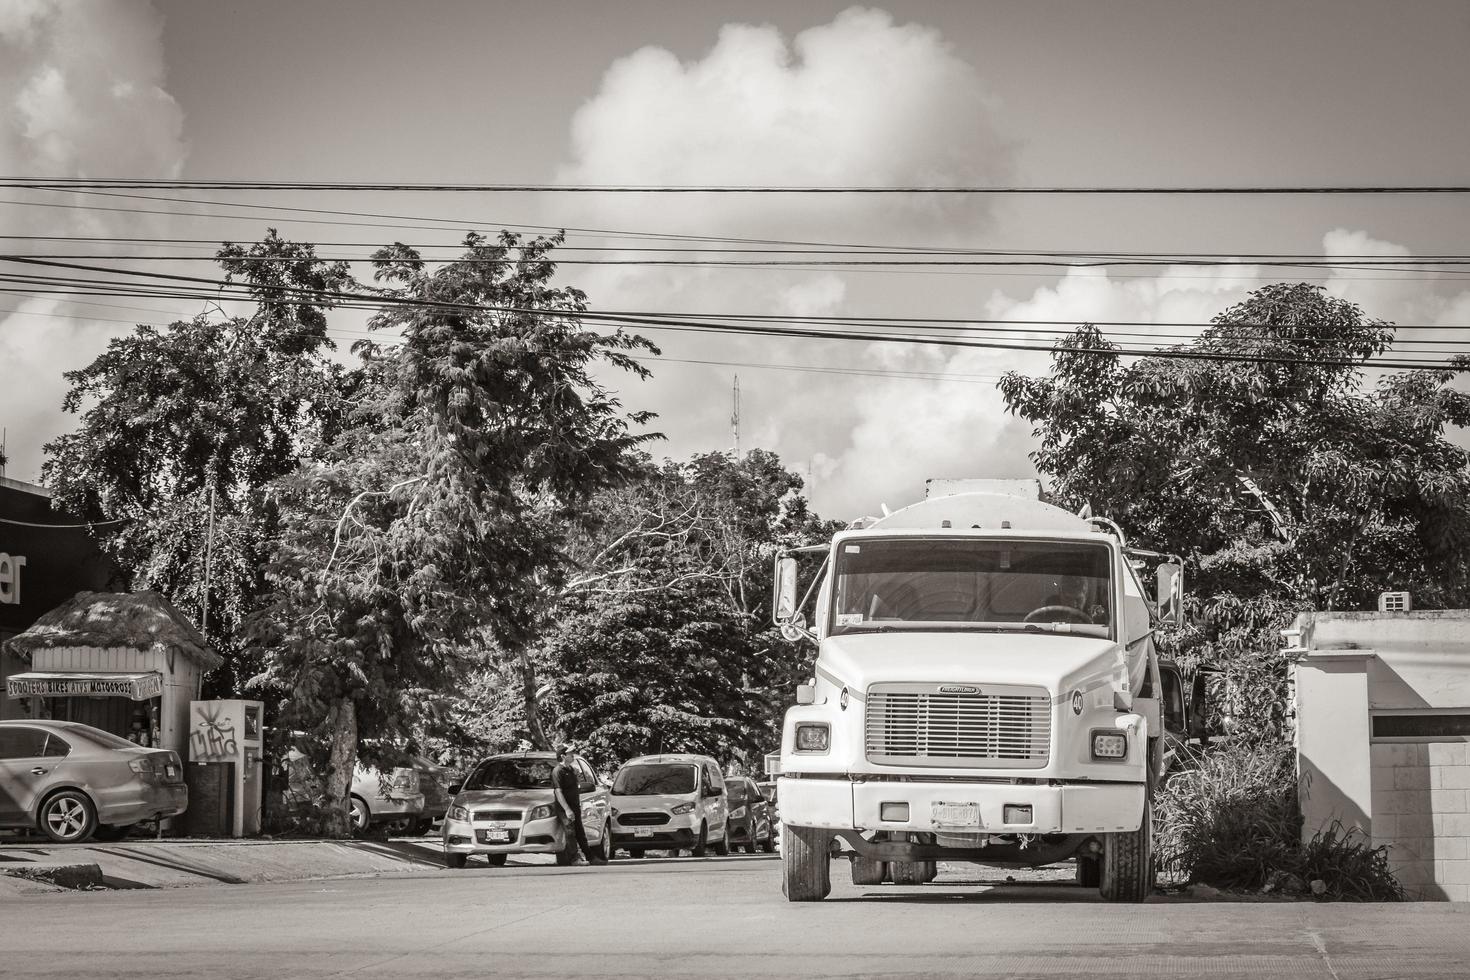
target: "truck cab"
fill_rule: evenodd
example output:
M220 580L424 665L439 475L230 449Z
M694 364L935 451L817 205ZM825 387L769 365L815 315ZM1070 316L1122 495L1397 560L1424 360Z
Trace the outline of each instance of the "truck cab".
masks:
M812 679L801 686L785 718L778 775L785 894L790 901L817 901L829 894L832 856L851 861L854 883L921 882L933 876L936 860L1042 865L1077 856L1080 879L1111 900L1140 901L1153 890L1151 797L1164 766L1165 686L1178 687L1178 672L1160 669L1154 631L1178 612L1182 583L1178 560L1158 562L1156 600L1146 594L1137 571L1144 561L1111 522L1077 515L1039 500L1039 483L1006 481L1004 492L964 491L933 498L838 533L824 552L823 568L798 600L798 564L794 553L777 557L775 615L788 637L804 636L819 645Z

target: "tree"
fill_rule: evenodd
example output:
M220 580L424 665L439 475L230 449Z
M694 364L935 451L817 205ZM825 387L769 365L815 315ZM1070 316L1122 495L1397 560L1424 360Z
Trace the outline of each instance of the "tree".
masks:
M88 367L67 373L66 412L81 413L79 428L49 443L43 476L59 507L98 523L99 541L137 587L156 588L201 623L226 664L208 680L208 690L232 695L259 666L238 637L239 624L264 587L259 569L274 531L273 512L263 498L263 487L292 470L304 445L329 433L337 417L340 370L330 359L323 311L334 303L332 294L351 281L345 264L318 260L310 246L282 240L272 228L265 239L247 249L226 244L217 256L228 277L240 276L259 305L251 317L199 316L160 328L140 324L132 335L114 341Z
M270 603L251 621L251 633L269 652L262 683L284 693L283 714L325 766L324 807L340 832L345 823L347 792L360 742L366 761L389 759L440 693L456 687L493 647L519 662L527 703L535 708L529 647L544 624L545 598L567 579L566 543L571 529L587 519L585 500L602 488L617 486L637 473L636 447L656 436L631 431L650 416L630 413L589 373L598 360L643 377L647 372L626 352L652 346L636 336L590 332L579 323L586 299L578 290L549 284L555 268L548 256L561 238L525 240L506 232L494 243L472 233L461 256L432 273L415 250L396 244L374 257L380 307L369 326L402 331L399 345L363 344L359 393L341 433L315 450L311 464L277 484L285 530L268 573L273 589ZM546 742L533 709L526 720L538 741Z
M1085 325L1058 345L1050 377L1030 378L1011 372L1000 384L1008 409L1033 422L1042 446L1032 456L1060 503L1113 517L1143 546L1187 556L1198 624L1173 642L1191 641L1188 657L1217 666L1230 677L1235 728L1244 738L1280 739L1286 719L1278 631L1299 609L1369 608L1380 589L1412 589L1428 604L1463 604L1470 596L1464 557L1470 518L1466 453L1444 438L1445 428L1470 422L1470 400L1449 386L1454 370L1389 376L1372 392L1361 388L1362 369L1391 346L1392 327L1309 284L1265 286L1219 316L1198 340L1173 350L1194 358L1145 357L1128 366L1094 326Z
M811 516L799 492L802 482L771 453L757 449L739 460L723 453L699 454L684 463L649 464L640 482L600 495L593 509L602 517L597 527L585 530L571 551L579 566L558 599L542 660L554 681L550 702L558 728L607 760L680 746L752 764L779 739L780 717L809 651L782 639L770 622L771 564L778 547L826 538L832 530Z

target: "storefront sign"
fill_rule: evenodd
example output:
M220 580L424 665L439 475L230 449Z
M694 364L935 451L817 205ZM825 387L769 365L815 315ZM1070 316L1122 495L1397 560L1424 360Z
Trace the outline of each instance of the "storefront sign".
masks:
M161 696L163 692L162 676L155 672L131 674L77 674L32 672L14 675L6 680L7 695L12 698L27 697L109 696L117 696L139 701Z
M14 556L0 551L0 604L9 605L19 605L21 601L21 573L27 562L25 556Z

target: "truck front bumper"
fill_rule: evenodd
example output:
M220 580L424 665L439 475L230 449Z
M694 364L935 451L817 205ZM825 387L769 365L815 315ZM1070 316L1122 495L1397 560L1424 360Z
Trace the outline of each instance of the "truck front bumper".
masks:
M1142 783L1067 783L1047 785L969 782L930 782L856 781L840 778L797 778L788 776L778 779L778 807L783 824L838 830L936 832L955 834L1075 834L1135 831L1141 827L1145 796Z

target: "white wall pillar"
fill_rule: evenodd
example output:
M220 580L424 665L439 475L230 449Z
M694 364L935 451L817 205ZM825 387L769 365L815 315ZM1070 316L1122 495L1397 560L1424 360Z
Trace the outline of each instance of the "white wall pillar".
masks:
M1296 687L1299 799L1304 821L1302 833L1305 841L1334 822L1340 822L1344 831L1356 829L1371 838L1372 797L1368 679L1368 663L1376 656L1372 650L1335 650L1309 654L1295 665Z

